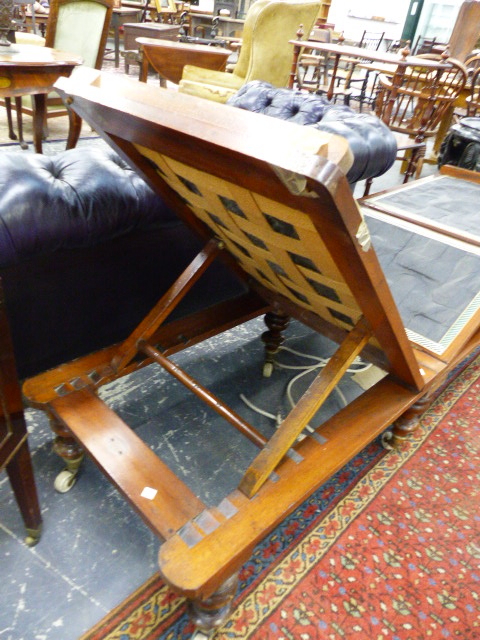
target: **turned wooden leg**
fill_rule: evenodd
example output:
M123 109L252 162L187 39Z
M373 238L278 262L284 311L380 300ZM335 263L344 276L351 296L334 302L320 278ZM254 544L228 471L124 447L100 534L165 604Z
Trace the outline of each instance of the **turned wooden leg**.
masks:
M403 182L404 184L408 182L412 176L415 176L415 180L419 178L423 167L423 163L426 150L426 147L420 147L422 148L412 150L410 157L408 161Z
M265 362L263 370L263 374L265 377L269 377L273 370L273 366L274 358L285 338L282 334L288 326L290 318L284 314L272 312L268 312L265 316L264 321L269 331L264 332L261 337L265 345Z
M29 546L34 546L39 540L41 533L42 520L29 449L26 439L11 460L6 466L7 473L24 521L27 534L24 542Z
M82 125L82 120L78 114L71 109L68 109L69 127L66 149L71 149L75 148L80 136Z
M217 591L208 598L201 600L193 600L189 602L189 613L192 620L196 627L204 634L208 637L226 623L230 616L233 608L233 602L238 586L238 572L225 581Z
M65 469L56 477L54 484L55 489L61 493L65 493L71 489L75 482L82 461L84 456L84 452L81 446L73 436L68 428L58 421L53 415L49 414L50 425L56 436L53 445L54 452L62 458L66 465Z
M15 100L16 115L17 119L18 137L20 145L23 150L28 150L28 144L24 141L23 132L23 124L22 101L22 97L16 97Z
M419 417L427 410L433 399L434 395L433 393L428 393L423 396L415 403L399 418L393 423L392 438L391 444L394 446L399 446L419 427Z
M14 131L13 126L12 110L11 99L10 97L5 97L5 105L7 116L7 122L8 126L9 138L12 140L17 140L17 137Z

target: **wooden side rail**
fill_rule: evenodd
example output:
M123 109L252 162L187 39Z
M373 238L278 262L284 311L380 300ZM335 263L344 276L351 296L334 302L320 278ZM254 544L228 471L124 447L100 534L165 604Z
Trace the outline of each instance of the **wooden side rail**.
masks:
M165 539L171 536L188 521L202 512L206 508L203 503L112 410L89 389L85 388L58 398L50 404L50 409L57 419L69 428L84 448L93 458L99 467L131 504L155 534Z
M239 569L249 557L255 545L270 531L325 482L412 405L417 397L412 392L397 384L388 376L343 409L295 447L300 459L285 458L276 469L275 480L266 482L253 499L249 499L237 489L226 498L231 506L230 516L221 526L203 537L194 545L186 544L183 534L175 535L163 544L159 552L159 563L161 574L172 587L191 599L201 600L209 597L230 574ZM323 436L321 443L317 437Z

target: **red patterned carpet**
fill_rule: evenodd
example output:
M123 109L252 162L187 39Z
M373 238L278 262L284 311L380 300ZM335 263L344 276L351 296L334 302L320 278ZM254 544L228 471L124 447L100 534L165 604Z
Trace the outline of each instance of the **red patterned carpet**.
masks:
M424 415L413 440L400 452L383 453L378 444L372 445L319 491L261 544L241 573L241 588L231 620L216 636L216 640L441 640L445 639L480 640L480 362L479 358L459 374ZM193 632L185 613L184 603L154 577L80 640L186 640Z

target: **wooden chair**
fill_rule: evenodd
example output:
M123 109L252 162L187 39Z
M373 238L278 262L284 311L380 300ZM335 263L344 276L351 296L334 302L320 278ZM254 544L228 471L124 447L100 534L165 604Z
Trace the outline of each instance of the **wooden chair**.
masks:
M314 50L308 53L304 53L299 56L296 79L298 88L312 92L316 92L328 85L328 55ZM333 33L331 29L324 29L314 28L310 34L308 40L325 43L331 42Z
M335 74L335 86L331 100L336 101L339 96L343 96L344 104L350 104L350 99L357 99L360 103L360 111L363 107L363 103L367 100L366 94L370 73L369 71L359 71L359 66L370 61L366 58L358 58L352 59L347 56L341 58L338 68L330 71L330 76ZM384 40L384 33L369 32L365 30L356 46L365 49L374 50L378 50ZM327 77L324 85L318 89L318 92L327 94L331 92L331 84ZM355 83L360 83L360 91L354 92ZM342 45L345 41L345 39L342 34L338 41Z
M480 67L480 54L477 53L466 58L464 64L470 76L471 75Z
M395 39L397 40L392 40L388 46L387 51L393 53L398 53L402 50L406 48L410 49L411 41L406 39Z
M31 459L28 444L28 434L23 409L23 400L17 374L10 330L3 296L3 292L0 281L0 471L6 470L27 531L25 542L29 547L36 544L40 537L42 520Z
M371 74L370 70L360 70L358 66L370 62L367 58L353 61L350 65L344 81L346 91L349 91L349 100L357 100L359 104L359 110L362 111L365 104L373 105L374 94L373 87L376 83L376 79L379 74L374 73L374 80L371 80ZM364 30L358 46L367 50L378 51L384 42L385 32L371 32ZM370 84L372 88L368 93ZM355 90L358 85L359 89Z
M419 35L414 45L412 52L413 55L418 55L431 53L436 43L436 37L430 38L426 38L421 35Z
M477 114L480 110L480 65L473 73L470 81L471 85L470 95L466 97L467 111L467 116L470 117L477 116Z
M57 449L73 457L84 449L162 541L159 556L160 573L171 587L189 599L195 624L209 632L229 616L236 584L236 574L257 543L311 493L392 423L397 444L416 427L416 417L453 366L480 343L480 262L478 232L472 242L452 243L445 223L432 233L433 220L413 219L419 202L412 186L390 194L403 202L404 217L412 217L408 225L398 216L399 205L384 200L360 211L344 175L353 159L345 139L269 117L147 85L92 72L57 82L58 90L91 125L140 172L173 209L204 238L204 248L134 332L120 344L27 380L22 390L31 403L49 412L57 438ZM277 343L289 315L338 343L336 352L283 423L267 437L168 357L200 338L225 329L217 314L193 322L169 325L167 317L216 257L224 260L246 281L261 304L238 310L236 319L269 310L268 348ZM160 366L258 447L237 487L214 506L207 506L96 394L103 384L152 362ZM299 436L358 354L382 367L386 376L299 441ZM464 180L446 176L432 186L434 194L440 189L452 194L452 220L461 222L467 218L457 211L457 201L468 203L478 197L480 175ZM392 295L397 288L396 269L403 267L406 256L420 281L402 296ZM439 270L434 260L425 259L429 249L456 264L465 259L465 268ZM448 289L437 299L439 285ZM444 297L449 310L438 307ZM454 287L454 304L447 292ZM426 204L432 198L422 191ZM408 237L415 247L410 254ZM425 311L434 313L427 321Z
M45 38L45 46L81 55L84 60L84 65L98 69L102 66L103 59L113 7L113 0L51 0ZM67 148L73 148L76 144L80 135L81 123L71 111L66 109L56 93L52 92L47 99L47 118L58 117L68 115L70 120L69 137L67 143ZM33 106L27 106L24 99L20 97L15 99L20 145L26 147L23 137L22 114L33 115ZM6 104L8 121L11 126L11 101L7 97ZM16 137L12 129L9 133L11 139ZM18 34L18 41L22 43L22 34Z
M406 162L404 184L413 176L417 178L421 175L426 148L425 139L435 136L445 116L453 106L457 97L465 86L467 75L465 67L459 62L452 59L444 60L439 56L437 69L431 69L417 65L408 65L403 74L390 77L380 75L378 83L378 92L375 99L375 113L397 134L397 149L405 154L398 157ZM366 184L365 196L369 193L372 182L371 178Z

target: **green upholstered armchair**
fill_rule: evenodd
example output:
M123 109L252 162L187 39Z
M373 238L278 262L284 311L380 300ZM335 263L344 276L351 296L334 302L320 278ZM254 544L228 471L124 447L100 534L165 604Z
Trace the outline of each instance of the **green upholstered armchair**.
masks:
M228 98L235 94L242 85L253 80L261 80L266 81L277 87L287 86L292 63L293 50L288 41L296 38L298 29L301 25L305 34L309 34L319 13L320 5L319 0L257 0L250 8L246 17L243 33L242 44L238 60L232 73L210 70L190 65L185 65L179 87L180 91L219 102L226 102Z

